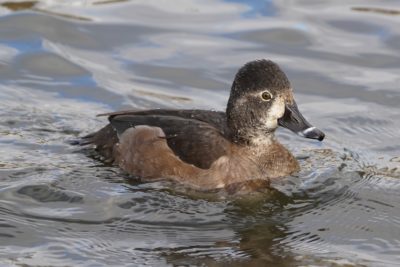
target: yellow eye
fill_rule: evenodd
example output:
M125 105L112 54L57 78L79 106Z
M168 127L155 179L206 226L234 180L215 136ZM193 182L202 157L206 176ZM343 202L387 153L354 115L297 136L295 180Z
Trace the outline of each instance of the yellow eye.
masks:
M265 92L262 92L261 96L264 101L270 101L272 98L272 94L267 91L263 91Z

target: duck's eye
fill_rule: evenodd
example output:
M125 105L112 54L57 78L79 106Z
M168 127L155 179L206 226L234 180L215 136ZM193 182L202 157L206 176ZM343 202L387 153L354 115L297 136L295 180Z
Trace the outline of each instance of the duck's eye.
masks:
M265 91L263 92L262 92L261 96L264 101L270 101L272 98L272 94L270 92L266 91Z

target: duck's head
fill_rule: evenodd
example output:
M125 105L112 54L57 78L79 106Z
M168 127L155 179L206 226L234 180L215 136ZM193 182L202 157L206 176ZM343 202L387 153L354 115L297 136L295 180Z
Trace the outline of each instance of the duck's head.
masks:
M301 114L294 99L291 86L287 77L277 64L269 60L257 60L245 64L237 73L233 82L226 112L228 125L232 133L233 139L237 142L250 142L271 137L278 126L282 126L304 137L314 139L321 141L324 139L324 133L309 123Z

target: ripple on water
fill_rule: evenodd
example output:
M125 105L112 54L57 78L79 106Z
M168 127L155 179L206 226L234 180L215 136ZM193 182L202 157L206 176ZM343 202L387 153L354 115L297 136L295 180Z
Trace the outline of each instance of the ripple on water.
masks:
M397 261L400 257L393 251L399 251L399 237L393 234L393 229L400 230L397 212L397 204L400 199L398 176L394 175L386 168L379 168L369 164L363 159L363 155L358 155L352 152L346 152L336 157L336 169L322 168L300 177L305 183L298 183L297 191L291 192L294 203L287 206L283 214L287 220L287 235L280 240L280 244L291 247L296 251L303 253L307 252L316 255L320 254L334 258L346 254L349 258L354 257L355 263L360 264L369 262L358 261L359 257L382 264ZM380 255L384 261L374 256L369 257L361 256L366 250L374 253L371 255ZM324 165L329 165L334 162L332 156L330 162ZM350 245L356 248L349 250ZM318 160L323 155L317 155ZM342 168L343 162L347 164ZM326 152L323 156L326 160Z

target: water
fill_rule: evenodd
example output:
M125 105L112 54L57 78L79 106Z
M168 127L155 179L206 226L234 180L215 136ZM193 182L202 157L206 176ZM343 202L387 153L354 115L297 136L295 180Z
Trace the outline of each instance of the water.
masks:
M397 266L400 261L400 87L400 6L398 1L251 1L91 1L93 0L2 2L0 24L0 266L7 266L250 266ZM291 80L300 108L307 118L328 135L323 143L302 139L285 130L279 130L279 139L301 159L302 172L298 175L274 182L275 191L251 198L225 199L215 195L200 195L162 182L140 183L131 180L117 168L104 165L91 157L92 151L69 146L68 141L93 131L106 123L106 119L95 114L132 107L150 107L224 109L231 82L237 69L246 62L258 58L269 58L280 64Z

